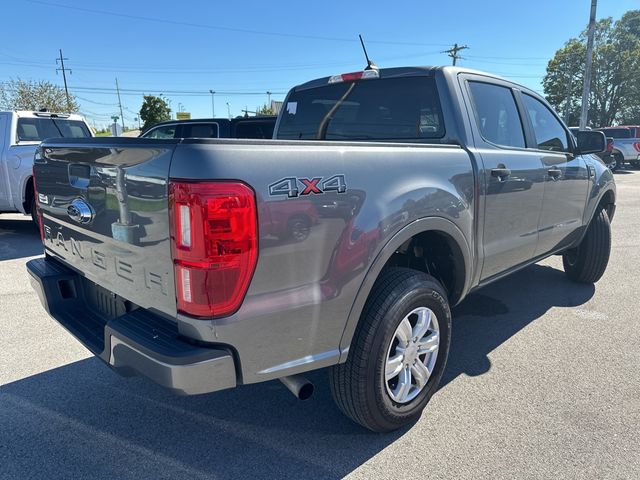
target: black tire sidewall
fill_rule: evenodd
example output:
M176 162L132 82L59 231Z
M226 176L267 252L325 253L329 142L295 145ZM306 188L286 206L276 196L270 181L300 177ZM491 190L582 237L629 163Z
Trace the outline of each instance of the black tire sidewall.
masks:
M377 407L372 410L378 424L384 425L386 429L392 429L418 418L431 397L435 392L445 369L451 338L451 313L445 296L439 284L424 275L425 280L416 282L406 282L405 290L390 304L376 333L372 342L371 361L367 374L367 381L369 401L374 402ZM386 389L384 377L385 366L388 349L398 324L413 310L419 307L426 307L432 310L437 317L440 335L440 343L437 360L432 374L422 392L414 399L406 404L398 404L390 398Z

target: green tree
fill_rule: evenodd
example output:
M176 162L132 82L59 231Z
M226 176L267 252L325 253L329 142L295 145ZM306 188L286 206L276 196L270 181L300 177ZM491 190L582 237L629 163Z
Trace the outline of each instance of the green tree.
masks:
M17 78L0 84L0 109L9 110L36 110L45 109L52 112L60 112L75 113L79 111L79 105L74 95L69 94L69 105L67 99L64 89L47 81L36 81L24 80Z
M640 113L638 106L640 89L640 10L632 10L624 14L616 23L609 17L597 22L595 31L588 124L594 127L606 126L622 122L629 122ZM571 126L579 123L586 52L586 31L578 38L572 38L561 48L549 62L543 84L546 97Z
M264 105L257 109L256 114L257 115L259 116L264 115L274 115L274 113L273 109L266 104L262 104Z
M171 118L171 109L170 109L167 101L161 96L144 95L143 99L143 103L139 113L143 123L142 129L144 130L160 122L172 119Z

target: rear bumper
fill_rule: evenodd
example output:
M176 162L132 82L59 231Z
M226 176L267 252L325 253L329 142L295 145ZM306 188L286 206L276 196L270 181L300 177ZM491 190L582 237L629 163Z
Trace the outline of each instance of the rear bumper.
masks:
M127 312L126 303L113 297L96 302L99 288L74 271L49 258L40 258L27 262L27 268L32 285L47 312L92 352L115 370L124 375L141 375L177 393L192 395L236 387L236 372L232 353L223 347L202 347L187 342L179 335L177 326L172 322L145 309L136 309ZM93 307L97 304L103 305L102 312ZM88 297L93 297L95 301L89 302Z

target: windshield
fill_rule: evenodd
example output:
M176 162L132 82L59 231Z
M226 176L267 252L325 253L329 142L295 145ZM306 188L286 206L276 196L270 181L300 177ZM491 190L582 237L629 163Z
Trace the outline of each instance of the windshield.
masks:
M397 78L338 83L294 92L288 98L277 133L278 139L374 140L381 141L417 141L443 138L445 131L434 78L424 77Z
M78 120L71 120L56 118L19 118L17 125L17 141L36 141L40 142L49 138L83 138L90 137L91 135L85 123Z

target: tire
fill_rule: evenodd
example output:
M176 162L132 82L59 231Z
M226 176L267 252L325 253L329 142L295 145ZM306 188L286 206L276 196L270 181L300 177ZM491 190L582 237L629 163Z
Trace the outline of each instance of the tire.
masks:
M443 374L449 352L451 333L451 315L445 291L438 281L425 273L405 268L392 267L383 271L372 289L355 332L346 362L332 367L330 371L330 384L333 397L340 410L353 421L375 432L389 432L415 422L436 390ZM430 325L431 330L425 329L422 346L433 351L422 355L414 348L418 343L410 344L415 337L422 313L431 312L430 320L421 325ZM387 379L385 375L401 347L405 352L400 362L395 362L400 369L397 377ZM417 360L432 367L431 373L422 377L427 380L420 386L415 369ZM409 341L401 346L397 334L405 320L410 320ZM405 402L393 397L395 391L403 392L400 383L402 378L408 378ZM438 332L438 341L434 351L434 345L434 332ZM408 377L403 377L406 372L412 372ZM416 324L410 323L413 316Z
M37 207L35 199L35 197L30 198L29 206L29 210L32 220L37 228L40 229L39 219L38 218Z
M631 165L635 168L639 168L640 166L640 162L638 161L630 161Z
M620 169L623 167L624 159L623 155L620 153L615 153L611 156L613 156L615 163L611 169L613 171Z
M586 235L578 246L563 253L563 265L565 272L569 278L577 282L584 283L595 283L601 278L605 271L609 260L611 247L611 233L609 217L605 209L601 208L593 218L588 228Z
M297 216L290 219L287 223L287 233L288 237L298 242L301 242L307 239L310 233L311 222L308 217L304 216Z

